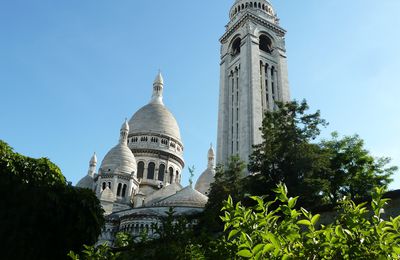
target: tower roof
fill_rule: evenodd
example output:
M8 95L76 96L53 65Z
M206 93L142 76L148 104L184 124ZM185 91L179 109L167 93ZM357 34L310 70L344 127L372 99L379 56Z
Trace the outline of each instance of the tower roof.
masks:
M233 19L238 14L244 13L247 10L252 10L264 15L270 16L271 17L275 17L276 15L275 11L271 2L272 1L266 0L258 0L254 1L248 0L236 0L230 10L230 18ZM278 20L273 20L276 21Z

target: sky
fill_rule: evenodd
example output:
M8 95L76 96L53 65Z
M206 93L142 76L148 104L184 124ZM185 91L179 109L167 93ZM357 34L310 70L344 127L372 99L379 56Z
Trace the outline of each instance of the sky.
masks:
M100 162L108 151L118 143L120 124L149 102L152 91L152 83L158 71L162 71L164 78L164 102L177 119L185 148L184 157L186 162L182 182L187 186L189 178L188 166L195 165L195 178L207 167L207 151L211 143L216 144L219 80L219 39L224 32L233 0L205 0L201 1L165 0L144 1L124 0L78 0L58 1L0 0L0 137L21 154L33 157L47 157L59 166L64 174L73 184L86 175L90 158L95 151ZM391 157L393 165L400 165L400 77L400 15L400 0L338 0L332 1L310 0L299 1L287 0L275 0L273 3L282 27L287 30L286 38L291 95L292 99L308 101L312 111L321 110L322 117L330 123L321 136L327 138L333 130L345 135L359 134L371 154L378 157ZM390 189L400 189L400 174L396 173Z

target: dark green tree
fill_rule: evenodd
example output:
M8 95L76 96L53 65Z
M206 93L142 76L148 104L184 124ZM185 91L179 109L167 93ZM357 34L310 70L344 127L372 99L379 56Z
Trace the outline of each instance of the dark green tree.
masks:
M2 259L65 259L70 249L80 250L83 244L91 244L96 241L104 221L103 216L103 211L98 200L92 191L85 189L78 189L68 185L59 168L46 158L34 159L16 153L4 142L0 140L0 230Z
M248 168L254 175L249 177L246 181L246 190L253 195L271 195L274 187L281 182L285 183L288 187L292 196L299 195L303 198L300 204L313 205L322 201L322 197L320 193L322 187L326 185L326 181L322 177L324 172L326 172L329 165L328 155L316 144L311 142L319 136L321 127L326 125L325 120L321 119L319 111L309 114L307 111L309 107L305 101L299 103L295 101L287 103L277 103L278 109L266 113L261 128L263 141L260 145L256 145L253 152L250 157Z
M345 136L340 139L338 134L335 132L330 140L325 140L321 142L322 149L326 150L329 155L330 166L329 167L330 171L326 172L325 177L328 181L324 194L328 202L334 204L346 196L352 199L362 199L370 195L375 187L383 187L386 189L388 185L392 180L390 177L398 168L394 166L389 166L390 158L375 158L365 149L363 140L358 135L350 136Z
M200 227L201 227L212 233L222 231L223 227L222 222L219 217L223 202L226 198L229 195L238 200L243 199L242 187L243 189L243 182L242 182L244 175L245 163L239 159L239 157L235 156L231 157L226 167L221 166L217 166L216 170L215 179L210 188L209 198L204 211L201 217L200 222Z

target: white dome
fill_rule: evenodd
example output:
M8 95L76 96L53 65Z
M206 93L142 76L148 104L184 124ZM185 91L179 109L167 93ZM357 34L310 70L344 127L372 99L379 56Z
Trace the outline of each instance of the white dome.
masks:
M175 118L172 114L163 104L159 103L149 103L137 111L132 117L129 121L129 127L130 129L129 134L147 134L151 133L156 134L162 134L174 138L181 142L181 139L179 127Z
M84 188L91 189L93 188L94 180L90 175L87 175L81 179L77 184L76 186L80 188Z
M183 189L179 191L175 194L168 197L154 204L154 206L158 206L179 207L183 206L186 207L199 207L204 208L208 200L208 197L199 192L195 190L190 186L188 186Z
M135 158L133 154L127 145L120 143L109 151L104 158L101 165L100 169L102 174L112 173L121 174L125 174L129 175L134 172L136 174L137 167Z
M215 171L213 168L207 168L200 176L197 181L195 187L195 189L205 195L208 195L210 188L211 183L215 182L214 181Z

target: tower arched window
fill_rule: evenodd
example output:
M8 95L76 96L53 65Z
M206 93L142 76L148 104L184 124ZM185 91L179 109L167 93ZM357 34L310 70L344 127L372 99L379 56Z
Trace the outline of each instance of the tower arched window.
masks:
M160 181L164 181L165 167L165 165L164 164L160 164L158 174L158 180Z
M122 197L125 197L126 193L127 186L128 185L124 184L122 190Z
M147 179L154 179L155 165L155 163L151 162L148 164L148 168Z
M106 182L103 182L102 185L102 189L103 191L106 187Z
M176 171L176 177L175 182L179 182L179 171Z
M271 53L272 51L272 41L268 36L264 35L260 35L259 40L259 49L266 52Z
M173 169L171 166L169 169L169 183L172 183L173 179Z
M117 196L120 196L121 194L122 185L120 182L118 185L117 192Z
M144 170L144 162L140 161L137 166L138 169L137 178L141 178L141 179L143 178Z
M239 37L235 39L232 45L232 56L236 56L236 55L240 54L241 48L241 37L240 39Z

